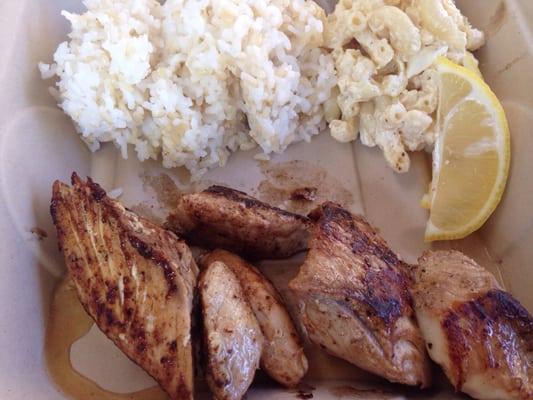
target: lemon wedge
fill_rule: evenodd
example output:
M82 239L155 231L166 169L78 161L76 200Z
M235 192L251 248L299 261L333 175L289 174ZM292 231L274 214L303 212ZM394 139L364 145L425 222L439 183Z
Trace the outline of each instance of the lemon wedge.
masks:
M433 152L433 165L431 190L422 203L430 207L430 216L426 226L425 241L446 240L463 238L481 227L492 213L500 201L507 180L510 162L510 137L508 125L504 111L497 98L485 82L475 73L440 56L435 63L439 77L439 105L437 113L437 128L439 133Z

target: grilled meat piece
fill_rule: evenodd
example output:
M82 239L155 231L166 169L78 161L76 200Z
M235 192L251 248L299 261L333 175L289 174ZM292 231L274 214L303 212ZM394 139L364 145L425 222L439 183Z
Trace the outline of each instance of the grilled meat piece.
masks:
M293 290L300 303L300 317L310 340L334 355L394 382L412 385L428 386L430 381L429 363L421 334L415 321L408 288L410 283L405 266L389 248L386 243L362 217L353 215L334 203L327 202L311 212L310 216L316 223L311 235L309 253L297 276L289 283L289 288Z
M431 358L442 367L455 388L479 399L533 399L533 317L511 295L502 290L492 275L471 259L456 251L425 252L419 260L419 264L415 274L415 285L413 294L416 314Z
M306 249L310 222L306 217L285 211L262 202L242 192L221 186L212 186L201 193L186 195L182 197L177 208L169 217L167 221L167 226L179 235L186 236L192 243L211 248L224 248L255 259L260 258L285 258Z
M69 273L75 285L81 303L100 328L125 354L149 373L173 399L193 399L193 365L190 334L193 296L198 270L189 248L173 234L125 209L120 203L107 197L105 191L89 178L85 183L74 173L71 187L58 181L54 182L51 212L57 231L60 248L63 252Z
M201 265L209 265L215 262L222 262L234 273L241 285L245 297L251 307L260 326L265 339L261 361L261 366L273 379L286 386L294 386L298 384L307 371L308 366L307 359L303 351L298 334L279 294L270 281L257 269L238 256L224 250L215 250L201 260Z
M263 338L260 327L251 309L246 300L238 279L228 267L222 262L214 261L200 274L199 287L203 318L205 350L207 359L206 373L208 385L217 400L236 400L242 398L252 382L256 370L259 366L263 343Z

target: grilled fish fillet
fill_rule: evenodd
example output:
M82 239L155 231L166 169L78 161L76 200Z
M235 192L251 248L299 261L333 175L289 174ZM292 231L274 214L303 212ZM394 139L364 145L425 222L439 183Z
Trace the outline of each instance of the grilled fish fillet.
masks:
M316 221L311 237L309 253L298 274L289 284L299 301L301 319L310 340L332 354L394 382L412 385L428 386L430 381L429 364L421 334L415 321L408 288L410 284L404 265L388 247L386 243L363 218L352 214L333 203L327 202L311 212L310 217Z
M201 193L186 195L182 197L176 210L168 216L167 226L179 235L186 236L192 243L211 248L224 248L255 259L260 258L285 258L306 249L310 222L306 217L288 212L271 206L256 199L242 192L221 186L212 186Z
M440 364L455 388L479 399L533 399L533 318L512 296L502 290L492 275L469 258L457 251L441 251L437 252L427 252L420 258L415 277L414 298L416 314L431 357L436 363Z
M251 307L264 335L265 341L261 358L261 367L276 381L286 386L296 386L307 372L308 364L299 336L279 294L272 284L261 272L238 256L224 250L215 250L201 261L201 265L209 265L215 262L222 262L234 273L241 285L245 297Z
M216 261L207 266L200 275L199 286L203 318L205 350L207 359L206 373L208 384L216 399L221 400L236 400L242 398L251 384L256 370L259 366L263 343L263 338L260 327L251 309L246 300L238 279L224 263Z
M125 209L121 204L107 197L105 191L89 178L85 183L74 173L71 187L56 180L53 186L51 212L57 231L60 248L63 252L69 273L75 285L81 303L103 332L130 358L150 374L172 398L181 400L193 398L193 365L190 333L193 296L198 270L189 248L173 234Z

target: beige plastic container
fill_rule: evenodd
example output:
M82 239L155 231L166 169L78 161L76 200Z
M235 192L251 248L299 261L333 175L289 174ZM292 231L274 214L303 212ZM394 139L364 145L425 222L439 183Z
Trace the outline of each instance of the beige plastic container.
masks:
M148 177L167 173L179 187L183 178L177 171L164 171L154 162L140 163L133 158L122 160L111 145L92 155L78 138L69 119L57 108L37 70L37 61L49 61L58 43L64 40L68 27L59 10L80 11L82 6L79 0L20 0L0 2L0 180L1 184L0 227L0 399L60 399L64 397L47 373L43 348L53 286L64 271L48 209L52 182L57 178L67 182L72 171L91 176L108 190L119 187L124 190L121 200L127 205L160 206ZM458 4L474 25L487 32L488 44L478 53L483 74L504 105L510 123L512 136L512 169L503 201L488 223L476 234L462 241L436 244L432 247L460 249L494 272L498 278L529 310L533 310L533 175L531 170L533 111L533 0L457 0ZM378 228L394 250L412 263L428 245L422 240L427 214L418 204L430 178L429 157L421 153L414 156L411 172L399 176L386 167L379 151L357 144L349 145L336 143L325 132L308 144L295 144L285 154L273 158L271 166L290 160L304 160L336 178L352 194L345 196L354 212L363 213ZM456 396L443 378L437 378L436 388L425 392L387 385L343 362L309 348L311 368L302 392L285 392L261 377L248 394L248 399L293 399L311 393L315 399L345 399L439 398L448 399ZM75 369L104 388L114 392L125 393L153 386L153 380L128 360L94 326L86 336L71 347L71 360ZM201 184L217 182L255 193L259 183L266 179L252 152L232 156L227 166L210 172ZM301 258L262 266L264 271L282 286L295 271ZM97 393L78 398L107 399ZM381 387L381 392L367 391L371 387Z

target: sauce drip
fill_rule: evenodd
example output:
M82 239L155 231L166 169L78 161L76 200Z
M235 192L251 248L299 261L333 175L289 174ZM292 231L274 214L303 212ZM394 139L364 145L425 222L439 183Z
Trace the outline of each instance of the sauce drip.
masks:
M73 367L70 360L70 351L71 345L86 334L93 325L93 321L83 308L77 297L75 287L67 276L60 281L54 292L45 339L45 357L49 374L60 390L71 399L99 400L167 400L168 396L162 389L156 386L136 392L121 394L111 392L103 389L94 382L77 372Z
M149 187L155 192L156 199L160 206L169 210L172 210L176 208L183 193L173 179L169 175L165 174L154 175L142 174L141 178L143 182L143 189Z
M306 214L320 204L328 200L337 203L349 210L354 202L353 194L338 180L323 168L303 160L294 160L292 161L275 164L264 162L260 164L261 171L266 178L258 185L257 194L260 200L289 211L301 214Z

